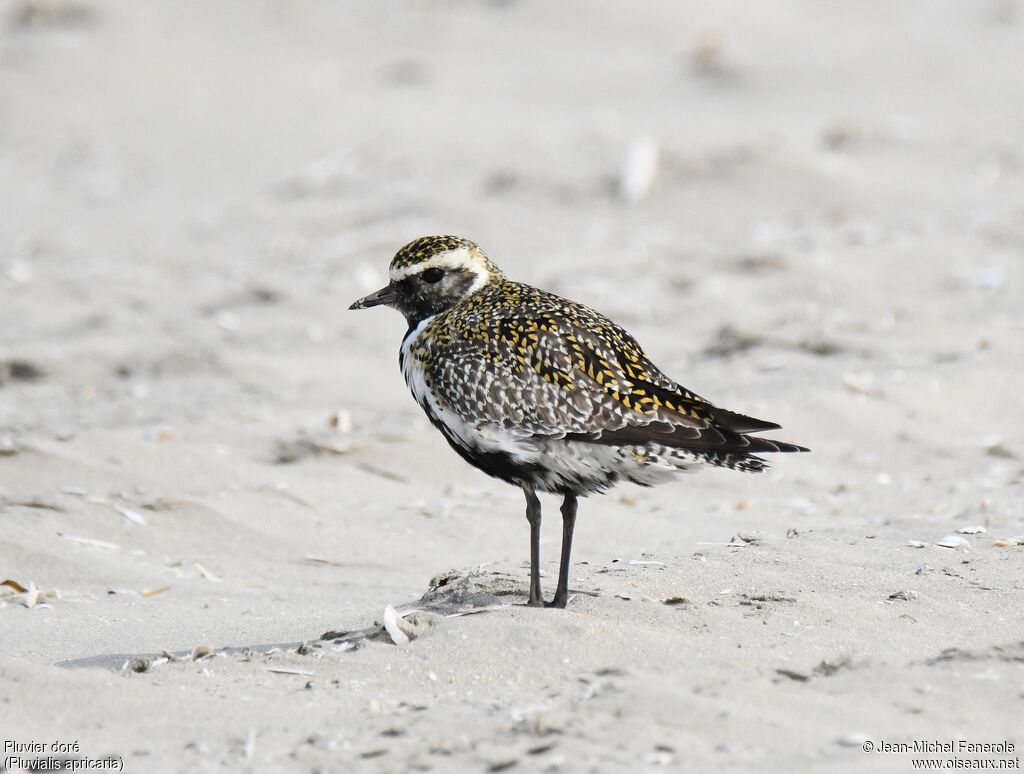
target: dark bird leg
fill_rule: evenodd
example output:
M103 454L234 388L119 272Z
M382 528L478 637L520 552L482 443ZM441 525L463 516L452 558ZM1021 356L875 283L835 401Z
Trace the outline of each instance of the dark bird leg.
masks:
M545 603L546 607L561 608L566 608L568 596L568 586L572 540L579 499L573 494L566 494L561 507L561 511L563 522L563 529L559 575L557 588L553 600L549 603Z
M530 554L531 558L530 591L528 606L541 607L545 605L542 595L540 580L540 533L542 513L540 500L532 486L524 484L523 488L527 502L526 516L530 526Z

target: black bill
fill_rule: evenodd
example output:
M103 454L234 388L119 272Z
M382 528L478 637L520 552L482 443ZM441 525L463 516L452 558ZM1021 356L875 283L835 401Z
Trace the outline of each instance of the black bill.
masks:
M391 303L395 300L397 291L393 283L366 296L356 301L350 305L349 310L355 310L364 309L381 305L386 305Z

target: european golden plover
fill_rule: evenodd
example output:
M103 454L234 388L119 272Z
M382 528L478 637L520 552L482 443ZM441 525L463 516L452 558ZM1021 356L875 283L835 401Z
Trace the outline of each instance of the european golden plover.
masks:
M571 546L579 497L601 492L622 481L648 486L668 480L681 471L707 465L757 472L768 466L756 453L808 451L804 447L749 435L756 432L779 429L779 425L721 409L669 379L649 359L635 339L619 325L586 306L507 278L474 242L454 236L426 236L404 246L391 261L389 285L351 304L351 310L386 305L401 311L410 325L400 348L400 367L414 398L457 453L487 474L523 488L530 530L531 566L529 605L564 608L567 601ZM541 507L537 490L561 495L563 527L560 570L554 600L543 602L539 569Z

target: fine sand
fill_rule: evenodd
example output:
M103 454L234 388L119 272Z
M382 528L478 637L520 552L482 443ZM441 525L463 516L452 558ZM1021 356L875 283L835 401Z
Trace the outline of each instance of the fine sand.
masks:
M864 753L864 743L1011 742L1016 749L958 758L1019 760L1024 712L1024 204L1024 7L1018 2L699 3L455 2L3 0L0 4L0 581L0 717L0 742L63 744L90 760L113 755L131 772L410 771L911 771L913 758L953 759L954 754ZM581 501L567 611L525 609L528 533L521 493L464 465L413 404L396 366L404 322L390 309L348 313L349 302L384 283L389 258L408 239L448 232L474 238L509 275L590 304L626 325L667 373L716 403L784 425L774 436L811 447L813 454L779 456L764 476L709 470L651 490L627 487ZM556 498L545 496L544 589L552 594L560 533ZM381 630L388 606L409 617Z

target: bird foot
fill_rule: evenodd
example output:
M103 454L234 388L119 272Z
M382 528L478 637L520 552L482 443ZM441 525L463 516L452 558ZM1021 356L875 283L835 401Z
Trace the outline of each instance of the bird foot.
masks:
M556 594L551 601L546 601L540 596L531 596L526 604L527 608L528 607L563 609L567 606L568 595L561 595Z

